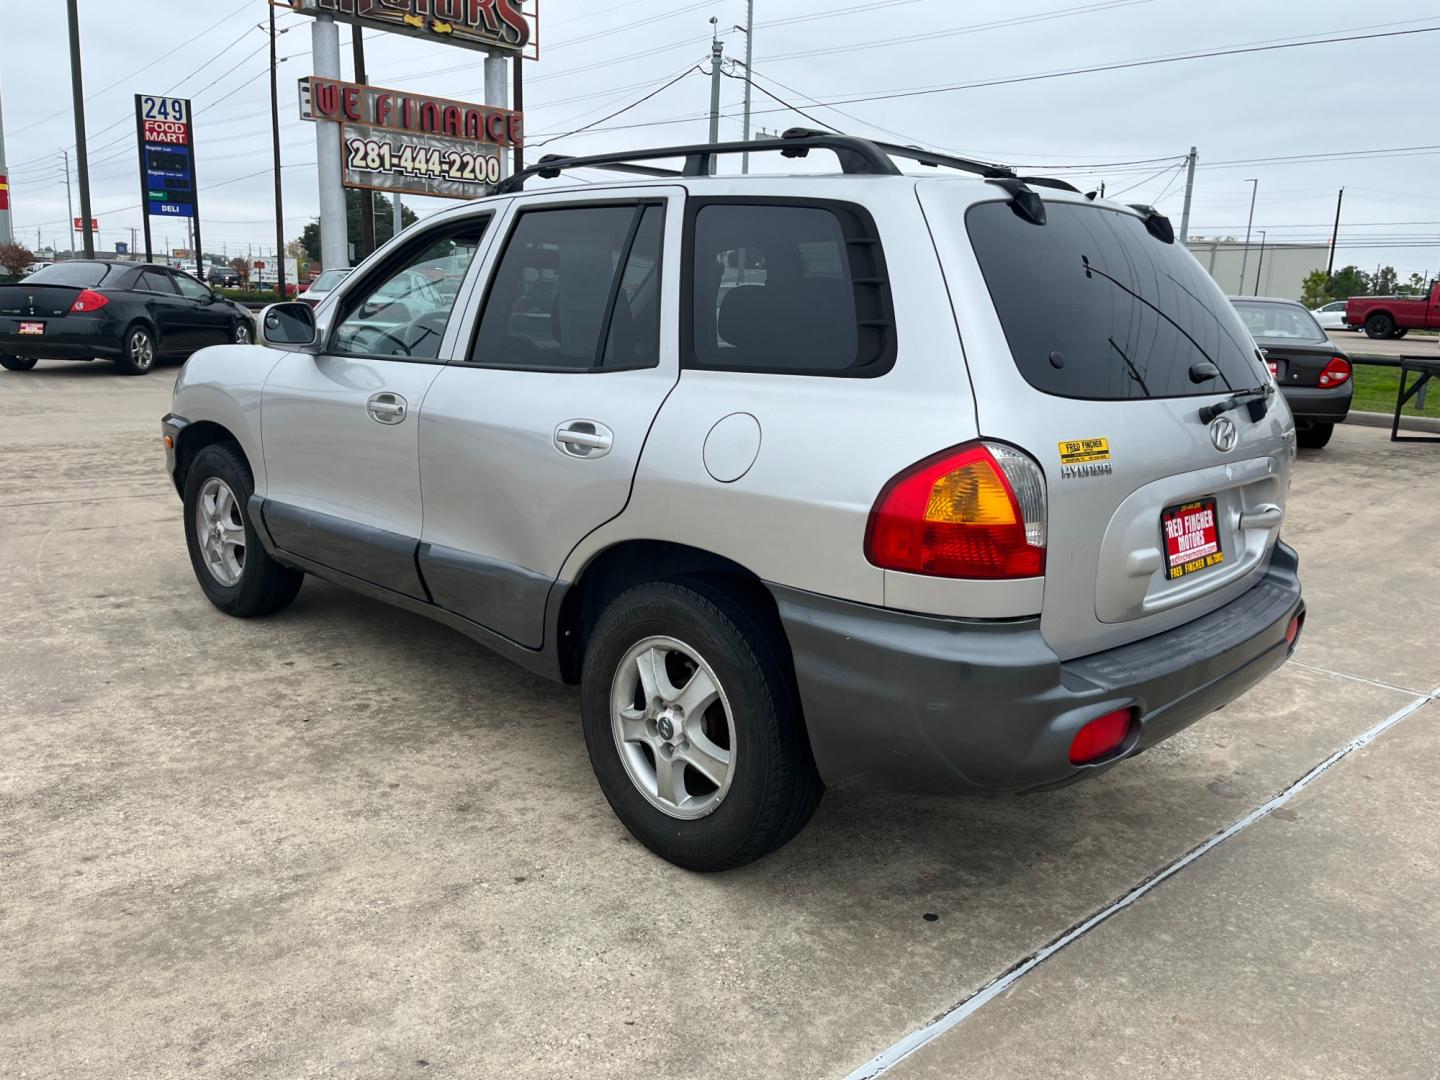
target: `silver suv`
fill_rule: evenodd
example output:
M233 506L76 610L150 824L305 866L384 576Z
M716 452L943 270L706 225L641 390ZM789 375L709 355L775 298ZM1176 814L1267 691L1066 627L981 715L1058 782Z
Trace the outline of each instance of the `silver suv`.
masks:
M1295 553L1278 540L1295 451L1294 424L1236 311L1154 210L1095 200L1058 181L1019 177L1001 167L848 137L796 131L776 140L545 160L481 198L412 227L363 263L320 310L280 303L262 315L260 343L204 349L182 371L163 430L198 584L221 611L246 618L283 609L308 572L445 623L542 675L582 685L583 732L602 791L627 829L660 856L698 871L738 866L787 842L811 817L825 785L847 780L962 793L1032 792L1095 775L1234 699L1289 657L1304 618ZM744 151L838 157L836 173L742 177L713 175L716 156ZM526 193L524 179L583 166L625 170L619 181ZM897 158L945 169L923 177L901 172Z

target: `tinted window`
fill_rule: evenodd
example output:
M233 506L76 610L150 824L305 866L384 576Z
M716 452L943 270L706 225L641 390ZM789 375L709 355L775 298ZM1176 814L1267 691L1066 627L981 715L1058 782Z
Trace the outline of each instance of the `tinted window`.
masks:
M113 265L108 263L81 261L69 261L61 263L55 263L42 268L25 278L26 282L84 288L97 286L103 283L112 271Z
M171 275L155 270L148 269L140 271L135 288L141 290L173 295L177 293Z
M604 359L610 366L633 366L654 363L658 353L658 257L663 210L633 206L578 207L530 211L520 215L492 281L471 355L471 362L493 366L593 370ZM602 354L601 338L609 338Z
M1037 226L1019 217L1005 201L977 204L966 214L969 234L1015 362L1024 378L1037 389L1060 396L1090 399L1123 399L1199 395L1260 386L1264 379L1242 322L1218 286L1180 244L1167 244L1150 235L1137 215L1095 206L1048 200L1046 224ZM1190 367L1206 360L1218 367L1219 376L1197 384L1190 379Z
M333 353L435 359L459 286L478 248L489 217L437 234L430 232L374 273L345 299L344 313L335 330L329 351Z
M1260 339L1313 343L1323 343L1328 340L1325 334L1309 311L1298 305L1237 300L1233 304L1253 337Z
M889 305L879 249L872 227L859 211L796 205L717 202L703 206L695 216L693 248L693 362L701 367L786 373L865 374L867 367L882 369L889 357L890 326Z
M203 285L186 275L180 274L174 274L174 280L181 294L190 299L209 302L211 298L210 291Z

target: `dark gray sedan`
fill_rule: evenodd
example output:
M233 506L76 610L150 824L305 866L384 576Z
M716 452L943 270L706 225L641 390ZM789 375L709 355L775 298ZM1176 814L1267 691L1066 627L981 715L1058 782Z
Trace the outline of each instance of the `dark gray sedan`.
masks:
M1345 352L1329 339L1311 312L1298 302L1282 299L1232 296L1231 301L1265 355L1265 359L1295 419L1299 446L1318 449L1327 445L1335 425L1347 417L1353 395L1352 366Z

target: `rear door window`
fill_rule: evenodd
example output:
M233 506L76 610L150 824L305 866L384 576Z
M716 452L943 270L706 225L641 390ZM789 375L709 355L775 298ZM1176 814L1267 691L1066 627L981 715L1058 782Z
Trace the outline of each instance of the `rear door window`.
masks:
M146 269L139 273L136 288L142 291L148 291L168 295L177 295L177 290L171 276L158 270Z
M1245 326L1222 291L1180 243L1167 244L1149 234L1143 221L1132 213L1048 199L1045 224L1035 225L1017 215L1007 202L979 203L966 213L969 236L1016 364L1029 385L1056 396L1096 400L1123 400L1205 395L1260 386L1265 380ZM1199 365L1209 362L1219 373L1207 379Z

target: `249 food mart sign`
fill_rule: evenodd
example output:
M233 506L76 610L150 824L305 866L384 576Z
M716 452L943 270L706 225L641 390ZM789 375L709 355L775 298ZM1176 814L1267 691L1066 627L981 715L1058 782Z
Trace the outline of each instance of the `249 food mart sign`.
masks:
M474 198L485 194L501 178L501 149L523 141L523 114L510 110L310 76L300 81L300 112L303 119L333 121L340 125L343 148L343 180L344 186L455 198Z

